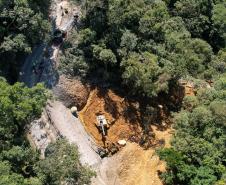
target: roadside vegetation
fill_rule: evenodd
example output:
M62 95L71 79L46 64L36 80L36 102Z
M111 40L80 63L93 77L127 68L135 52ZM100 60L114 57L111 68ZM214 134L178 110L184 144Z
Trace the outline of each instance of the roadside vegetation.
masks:
M34 151L30 147L25 135L26 125L41 114L42 108L45 104L48 97L48 93L46 91L43 85L39 84L31 89L24 86L23 84L17 83L11 86L4 79L0 79L0 122L0 184L14 185L35 184L40 184L41 182L36 176L34 171L33 166L39 159L39 155Z
M145 122L149 122L155 109L151 102L170 95L171 90L177 86L180 79L189 79L198 84L196 88L196 95L184 97L182 104L174 109L169 106L169 111L177 111L172 114L174 122L173 126L175 131L170 149L159 150L159 156L167 162L167 172L160 174L165 184L172 185L222 185L226 184L226 62L226 0L110 0L86 0L82 7L83 15L77 29L73 30L69 38L63 45L63 53L60 58L60 68L61 72L71 77L77 77L87 81L105 83L122 88L130 97L135 97L143 102L141 109ZM63 139L49 146L46 151L46 156L44 160L39 159L39 153L32 150L26 139L25 130L29 123L40 115L50 95L43 85L39 84L31 89L17 82L20 68L26 57L36 45L48 41L51 27L48 17L50 1L46 0L0 0L0 76L5 77L0 79L0 184L15 185L57 185L61 183L74 184L90 184L90 178L96 174L80 164L77 148ZM208 85L202 86L203 82Z
M226 0L160 0L156 1L136 0L120 0L116 1L100 0L87 0L83 8L84 14L79 29L73 31L70 39L64 44L60 68L63 73L73 77L78 77L95 82L107 83L125 90L130 95L134 95L146 102L142 110L146 114L145 118L154 111L150 100L169 95L171 89L178 85L178 79L187 79L196 84L197 95L185 97L181 106L176 107L177 113L173 113L175 134L172 140L172 148L163 150L158 153L167 163L167 172L160 175L166 184L203 185L222 185L226 183L226 152L225 148L226 138L226 103L225 90L226 48ZM204 87L200 84L209 84ZM152 112L148 111L151 107Z
M13 86L8 84L5 79L0 78L0 136L0 184L5 185L58 185L63 183L76 184L89 184L91 179L95 174L87 167L82 166L79 161L79 155L77 147L68 143L65 139L60 139L55 143L50 145L46 150L45 159L40 159L40 153L31 148L26 138L26 133L30 123L36 118L40 117L43 108L46 104L47 99L51 97L49 92L45 88L43 84L38 84L31 88L26 87L23 83L15 83Z
M26 56L31 53L33 47L39 44L44 42L48 39L48 35L50 31L50 24L47 18L48 12L48 8L50 5L50 1L48 0L34 1L36 0L1 0L0 3L0 56L1 60L0 65L0 75L6 78L12 83L16 82L18 77L19 71L24 61Z
M79 154L77 148L71 145L63 139L61 139L47 148L45 160L40 159L40 153L32 149L27 140L26 133L30 123L35 119L40 117L47 100L51 97L49 91L45 88L43 84L38 84L30 89L22 83L17 82L20 69L27 55L31 53L32 49L36 46L49 41L50 23L48 19L49 9L51 1L45 0L0 0L0 184L3 185L58 185L63 183L72 184L89 184L90 178L95 174L86 167L82 167L79 161Z

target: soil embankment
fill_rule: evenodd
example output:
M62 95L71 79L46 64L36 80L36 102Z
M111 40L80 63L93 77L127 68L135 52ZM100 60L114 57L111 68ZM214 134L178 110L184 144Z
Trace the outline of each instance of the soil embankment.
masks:
M86 105L79 113L80 118L84 124L86 131L90 133L94 138L97 144L104 147L108 143L115 143L119 140L123 139L128 140L133 137L140 137L141 133L140 120L140 116L137 110L136 106L138 105L137 102L131 102L127 101L124 97L122 97L110 89L106 90L98 88L94 88L91 92L88 100ZM97 115L104 115L109 123L109 128L107 131L107 135L104 141L104 139L96 125L96 119Z
M78 113L81 119L87 132L92 135L95 141L99 146L106 147L103 141L103 137L102 135L96 126L96 116L100 114L104 115L109 123L110 123L105 142L110 143L117 143L118 140L123 139L127 141L126 146L120 149L120 151L112 156L104 158L97 173L97 177L92 182L93 185L130 185L134 184L139 185L161 185L163 184L157 172L163 172L165 169L165 163L159 159L155 153L156 147L162 146L165 147L170 147L170 140L172 133L172 128L161 129L157 126L151 125L150 131L155 136L152 142L154 146L146 150L137 144L138 143L142 135L141 121L138 102L131 102L125 97L110 89L95 88L91 90L86 106ZM138 142L134 143L130 141L137 139Z

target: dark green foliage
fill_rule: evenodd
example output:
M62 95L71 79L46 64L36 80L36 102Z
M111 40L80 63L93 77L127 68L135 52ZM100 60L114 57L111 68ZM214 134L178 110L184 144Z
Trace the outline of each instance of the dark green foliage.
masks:
M127 84L134 89L135 92L140 94L145 93L143 94L151 97L152 96L156 96L158 92L157 86L159 73L160 73L160 69L157 63L158 59L156 55L146 52L140 55L135 53L131 53L129 57L121 63L123 70L123 72L122 77L125 84ZM166 89L159 89L159 91L164 90Z
M24 137L25 126L30 122L41 114L42 109L45 104L47 99L49 96L43 85L39 84L32 88L26 88L23 84L17 83L12 86L9 85L5 80L1 78L0 81L0 123L0 184L19 185L29 185L27 184L41 185L41 181L34 176L33 167L34 163L38 160L38 154L31 150L28 146L25 138Z
M85 76L92 74L104 81L124 82L123 85L131 87L132 86L131 93L149 97L157 96L161 92L166 92L169 88L168 84L182 77L191 76L198 78L211 80L217 73L225 70L223 49L225 45L223 41L225 32L224 25L224 1L211 1L207 0L195 1L184 0L172 1L150 1L140 0L136 1L128 0L111 1L105 0L88 0L85 5L86 13L82 22L83 27L79 32L77 37L71 40L71 50L78 51L70 54L76 56L77 63L73 58L70 62L66 59L63 69L67 69L67 65L82 71L86 74ZM150 53L156 56L155 67L154 74L148 62L141 59L144 53ZM216 57L213 53L221 49ZM68 74L77 75L80 73L73 72ZM217 38L219 44L214 44ZM128 64L133 60L133 65ZM84 70L84 65L89 67Z
M29 88L20 83L16 83L15 85L11 86L3 80L1 78L0 83L0 90L1 88L0 97L0 135L1 149L7 147L9 143L14 142L17 136L17 132L24 129L24 126L37 116L41 115L42 107L44 106L48 96L43 85L39 84L33 88Z
M13 172L12 169L11 165L6 161L0 161L0 184L3 185L42 185L41 181L37 178L33 178L33 177L25 179L23 176Z
M226 182L222 178L226 171L225 163L226 151L225 147L226 139L226 113L225 88L226 90L225 82L226 78L223 76L215 82L215 89L201 89L198 93L198 97L188 97L184 99L184 110L183 110L175 115L175 134L172 143L172 149L165 149L160 152L160 155L167 163L168 172L161 174L167 184L188 184L194 185L198 184L203 185L210 185L215 184L219 179L219 183ZM176 157L180 154L180 158Z
M213 14L212 19L214 25L214 29L217 41L216 39L214 43L217 47L221 47L221 46L225 47L226 43L226 37L225 33L226 27L226 1L224 0L223 1L215 4L212 11Z
M75 184L89 184L90 182L90 178L95 175L92 171L85 167L81 166L80 162L79 161L79 155L77 149L74 145L70 145L66 140L62 139L53 144L50 144L46 150L46 158L38 163L36 170L38 173L40 177L42 177L43 181L45 184L54 185L58 185L64 182L64 183Z
M50 25L46 18L50 1L48 0L44 1L44 0L39 1L31 0L1 0L0 3L0 56L1 60L0 65L0 75L3 75L13 82L17 79L19 68L21 66L23 57L31 52L32 48L39 43L44 42L47 38L47 34L50 30Z
M60 63L59 70L66 75L77 76L85 77L89 68L85 60L85 58L82 51L77 48L78 47L78 43L74 42L65 42L64 45L63 51L63 55L60 56ZM71 33L69 39L67 40L73 40L80 39L79 42L80 45L85 45L86 42L89 42L89 38L93 40L95 35L91 33L90 35L92 36L88 37L87 32L88 34L89 30L84 30L84 39L82 39L83 35L79 38L77 38L77 32L75 31Z

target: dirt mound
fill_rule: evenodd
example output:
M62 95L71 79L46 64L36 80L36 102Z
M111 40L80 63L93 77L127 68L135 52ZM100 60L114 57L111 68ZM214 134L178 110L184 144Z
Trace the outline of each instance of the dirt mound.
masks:
M112 90L101 90L97 88L91 91L89 98L85 107L79 113L80 118L83 122L87 131L93 136L98 145L102 146L107 143L116 143L119 139L124 139L128 140L130 137L141 136L141 130L139 122L140 122L140 117L138 112L136 108L137 104L136 102L132 103L127 101L124 97L118 95ZM100 133L96 125L96 116L102 114L106 117L109 124L109 128L107 132L106 142L102 139L104 139Z
M82 84L81 81L80 81L76 79L69 79L64 76L60 76L59 82L53 90L54 94L59 98L59 100L63 102L66 107L77 106L78 110L81 110L85 105L89 96L90 90L89 86Z

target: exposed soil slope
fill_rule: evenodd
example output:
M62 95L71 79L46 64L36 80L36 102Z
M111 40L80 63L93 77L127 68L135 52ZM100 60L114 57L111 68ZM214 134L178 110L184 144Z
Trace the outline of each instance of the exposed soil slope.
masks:
M139 114L136 109L136 103L129 102L124 98L118 95L111 90L101 90L97 88L92 90L87 103L85 107L79 113L80 118L83 122L87 131L93 136L98 145L104 146L103 138L96 126L96 116L100 114L104 115L110 124L110 128L108 129L106 141L110 143L114 143L121 139L129 140L132 136L136 137L141 135L141 130L139 122Z
M89 96L90 90L89 86L82 84L82 82L78 80L74 79L70 79L62 75L63 76L60 76L58 84L53 88L53 91L55 95L59 98L59 100L63 102L65 106L69 107L76 106L80 111L86 104L87 100Z
M129 142L122 150L113 156L109 158L105 158L102 163L100 170L96 179L94 179L92 185L102 185L101 181L102 180L108 185L163 185L163 184L157 172L165 172L165 162L160 160L158 156L155 154L155 150L154 148L146 150L134 143ZM165 147L169 147L169 142L171 135L171 128L164 131L157 131L157 128L154 127L153 129L158 139L163 139L166 143ZM99 181L98 177L101 179Z

